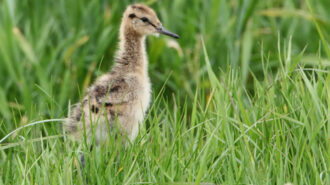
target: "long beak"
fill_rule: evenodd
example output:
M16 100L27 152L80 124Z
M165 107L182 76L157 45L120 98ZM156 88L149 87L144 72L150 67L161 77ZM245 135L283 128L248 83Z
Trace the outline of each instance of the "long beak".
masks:
M169 31L163 27L158 27L157 29L160 34L168 35L169 36L174 38L179 39L179 35L176 34Z

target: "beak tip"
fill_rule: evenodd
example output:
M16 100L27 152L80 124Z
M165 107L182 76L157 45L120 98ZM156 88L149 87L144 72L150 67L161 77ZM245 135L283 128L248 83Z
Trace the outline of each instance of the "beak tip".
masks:
M166 35L167 35L176 39L179 39L180 37L180 36L176 34L169 31L163 27L157 29L159 33Z

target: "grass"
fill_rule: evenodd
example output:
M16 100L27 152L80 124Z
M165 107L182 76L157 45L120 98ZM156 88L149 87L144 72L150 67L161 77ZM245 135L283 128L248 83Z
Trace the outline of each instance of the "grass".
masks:
M130 1L72 0L44 1L30 0L0 0L0 184L200 184L330 184L330 76L329 35L330 23L329 0L286 1L225 0L195 1L182 0L170 1L143 1L156 9L164 25L182 37L176 41L163 37L158 38L150 37L147 42L150 65L149 70L153 85L153 102L136 141L125 148L111 137L104 143L90 152L89 146L72 142L63 135L61 118L66 116L70 104L79 101L88 85L98 76L107 71L112 64L117 41L118 29L122 12ZM82 169L78 159L83 152L86 158L86 167Z

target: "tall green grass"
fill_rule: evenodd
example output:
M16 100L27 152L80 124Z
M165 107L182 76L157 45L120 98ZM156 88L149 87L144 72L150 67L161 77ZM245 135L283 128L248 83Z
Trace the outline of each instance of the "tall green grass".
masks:
M214 184L330 184L330 178L330 129L330 92L329 57L330 2L326 0L286 1L219 0L201 1L178 0L174 1L144 1L156 10L164 25L181 36L180 40L175 41L165 37L156 38L150 37L147 42L150 63L149 70L153 84L153 102L136 141L125 148L112 138L90 152L89 146L72 142L63 135L62 124L58 119L66 116L70 104L79 101L86 88L95 78L108 70L113 63L113 55L117 47L118 29L122 12L131 1L71 0L45 1L31 0L0 0L0 175L0 184ZM86 166L83 170L78 159L83 152L86 158Z

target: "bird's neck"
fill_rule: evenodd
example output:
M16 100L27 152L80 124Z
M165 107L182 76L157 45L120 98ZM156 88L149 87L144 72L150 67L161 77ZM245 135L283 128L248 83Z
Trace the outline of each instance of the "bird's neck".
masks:
M148 61L145 49L145 36L143 36L139 35L132 31L132 30L128 29L123 31L120 36L119 51L117 54L117 63L128 69L133 69L131 70L139 71L145 74L147 73L148 67Z

